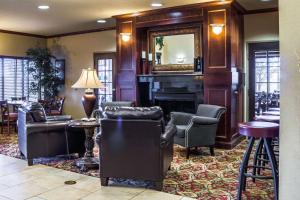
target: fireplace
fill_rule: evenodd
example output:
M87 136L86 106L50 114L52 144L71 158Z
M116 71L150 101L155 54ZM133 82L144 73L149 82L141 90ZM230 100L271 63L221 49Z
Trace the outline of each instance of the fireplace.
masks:
M163 109L164 113L166 119L169 119L170 112L175 111L182 112L195 113L197 108L197 104L203 103L203 84L202 75L196 74L156 74L154 75L142 75L138 76L139 98L139 104L142 106L159 106Z

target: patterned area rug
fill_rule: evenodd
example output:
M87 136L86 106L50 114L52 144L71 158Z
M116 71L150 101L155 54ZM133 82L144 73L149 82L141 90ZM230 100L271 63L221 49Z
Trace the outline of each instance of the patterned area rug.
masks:
M223 150L217 149L214 157L209 155L206 148L203 148L201 155L191 155L189 161L185 157L186 153L184 148L175 145L174 152L174 156L171 168L168 173L164 181L163 191L169 193L195 198L199 200L231 200L236 199L239 168L247 143L244 141L232 150ZM254 184L248 177L247 186L247 190L243 195L243 199L252 200L263 200L274 199L273 185L272 180L257 180ZM83 173L74 165L74 156L72 156L70 160L69 157L62 157L34 159L34 163L38 163L62 169L79 173ZM2 154L22 159L19 153L17 142L17 136L14 134L9 135L5 134L0 134L0 154ZM123 180L117 179L119 180L112 179L108 184L121 185L128 185L138 187L152 187L151 183L143 181ZM91 170L82 174L99 177L98 170ZM95 148L95 154L99 154L97 148Z

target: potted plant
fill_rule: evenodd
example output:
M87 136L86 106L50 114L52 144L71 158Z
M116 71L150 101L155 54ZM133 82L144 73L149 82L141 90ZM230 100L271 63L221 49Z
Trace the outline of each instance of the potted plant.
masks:
M37 48L32 48L28 49L26 53L29 58L30 62L28 69L28 73L32 76L35 81L34 82L30 82L29 87L29 92L33 94L38 95L38 99L42 99L42 91L43 93L43 98L53 98L57 96L64 83L63 79L61 77L57 76L58 72L56 67L54 66L53 61L55 58L51 53L49 49L47 48L35 47Z

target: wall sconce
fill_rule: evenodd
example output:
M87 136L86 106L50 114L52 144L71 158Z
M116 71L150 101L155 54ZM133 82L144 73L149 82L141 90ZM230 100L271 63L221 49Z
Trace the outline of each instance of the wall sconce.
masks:
M213 33L217 35L221 34L223 30L223 27L226 25L222 24L210 24L210 25L212 28Z
M132 33L120 33L121 37L124 42L128 42L130 40L131 34Z

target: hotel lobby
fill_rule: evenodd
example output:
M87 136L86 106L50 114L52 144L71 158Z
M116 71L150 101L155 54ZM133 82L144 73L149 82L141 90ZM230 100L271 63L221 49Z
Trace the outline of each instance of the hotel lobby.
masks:
M137 200L160 199L169 200L230 200L234 199L243 200L300 200L298 193L300 161L299 156L300 148L298 99L300 62L300 42L297 38L300 1L292 0L112 0L71 0L0 0L0 162L0 200L104 199Z

